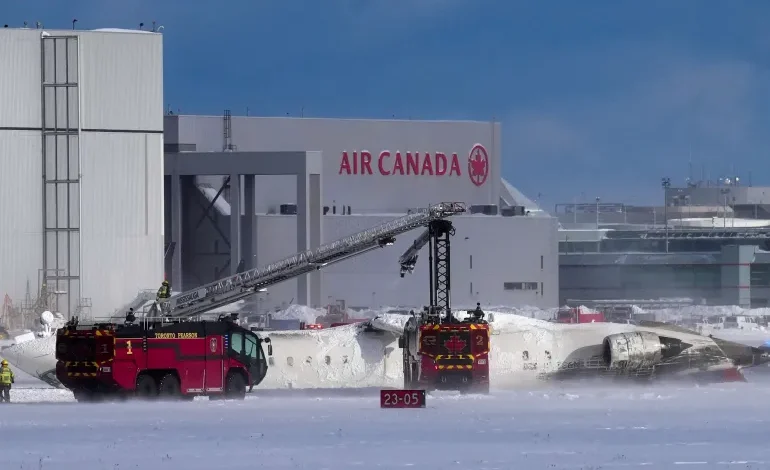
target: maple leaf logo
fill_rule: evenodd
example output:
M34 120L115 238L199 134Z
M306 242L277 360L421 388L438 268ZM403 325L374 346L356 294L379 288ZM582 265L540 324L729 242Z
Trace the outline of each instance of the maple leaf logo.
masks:
M480 186L484 184L488 176L489 170L489 162L486 150L481 144L476 144L470 151L468 159L468 169L469 177L476 186Z
M444 342L444 347L451 353L458 353L465 349L467 342L461 338L457 335L453 335L450 339Z

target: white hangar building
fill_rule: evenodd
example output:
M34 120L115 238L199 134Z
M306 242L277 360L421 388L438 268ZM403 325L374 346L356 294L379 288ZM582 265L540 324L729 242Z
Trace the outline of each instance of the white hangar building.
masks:
M166 243L174 242L173 260L167 260L166 271L175 291L187 290L236 272L239 264L246 268L257 267L340 238L403 215L413 209L444 201L465 202L472 214L452 218L457 231L452 240L452 304L558 306L558 251L557 220L543 213L501 177L500 123L482 122L238 117L226 111L224 116L169 115L165 117L166 191ZM429 300L427 247L414 273L400 279L398 258L421 232L417 230L398 237L395 245L335 264L309 275L270 287L261 302L265 309L295 303L322 306L342 298L351 306L422 306ZM230 216L230 205L236 192L240 194L233 209L243 215L234 221Z
M163 277L163 71L162 36L154 32L124 30L69 30L0 28L0 155L0 284L0 293L5 296L4 309L23 305L28 287L33 300L42 290L50 308L67 315L87 309L94 313L111 311L137 294L138 289L157 286Z

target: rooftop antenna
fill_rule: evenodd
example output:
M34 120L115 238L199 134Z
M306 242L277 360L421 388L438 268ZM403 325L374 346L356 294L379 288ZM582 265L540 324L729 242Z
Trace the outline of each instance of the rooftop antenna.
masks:
M28 22L26 21L23 22L23 27L26 28L28 28Z
M36 29L41 29L42 27L42 23L40 21L36 21Z
M152 32L155 32L156 30L156 21L153 20L152 23Z
M142 23L141 21L139 24L139 30L143 30L142 29L144 25L143 21Z
M79 21L76 18L72 20L72 30L75 30L75 24Z

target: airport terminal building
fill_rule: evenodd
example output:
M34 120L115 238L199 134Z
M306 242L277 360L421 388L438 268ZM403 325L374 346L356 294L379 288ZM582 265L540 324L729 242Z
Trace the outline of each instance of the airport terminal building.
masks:
M738 179L725 178L718 182L691 184L686 187L669 187L665 189L665 206L631 207L623 204L591 203L558 205L555 213L560 219L560 303L576 305L607 301L634 300L678 299L687 298L690 303L713 305L738 305L744 307L767 307L770 303L770 219L768 215L769 188L738 185Z

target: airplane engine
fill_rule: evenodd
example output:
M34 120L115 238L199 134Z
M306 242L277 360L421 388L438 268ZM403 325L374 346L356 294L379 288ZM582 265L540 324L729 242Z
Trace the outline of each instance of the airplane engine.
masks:
M662 337L652 332L641 331L616 334L608 336L603 341L603 358L607 366L611 369L619 369L634 370L642 368L652 367L667 358L672 357L680 353L690 345L675 338Z
M604 339L603 346L603 358L607 366L612 369L627 369L632 370L652 366L659 362L662 358L662 345L657 334L647 332L628 332L608 336Z

